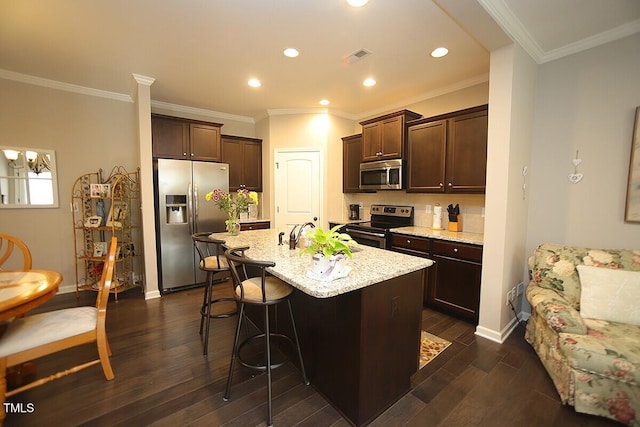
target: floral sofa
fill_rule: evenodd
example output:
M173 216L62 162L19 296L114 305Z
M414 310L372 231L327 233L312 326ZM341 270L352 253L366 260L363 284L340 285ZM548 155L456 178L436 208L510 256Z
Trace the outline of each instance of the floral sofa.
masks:
M581 297L585 296L587 288L580 283L586 284L585 270L596 267L606 274L626 274L633 277L632 281L637 285L640 268L640 250L605 250L581 248L549 244L542 244L529 259L530 282L526 291L526 296L532 308L526 331L526 340L532 345L550 376L564 404L573 405L576 411L608 417L628 425L640 425L640 325L605 319L586 317L586 301L582 300L583 311L581 316ZM617 291L606 297L598 296L605 306ZM640 308L640 299L634 299L632 303ZM603 268L626 271L612 272ZM640 319L636 310L635 318Z

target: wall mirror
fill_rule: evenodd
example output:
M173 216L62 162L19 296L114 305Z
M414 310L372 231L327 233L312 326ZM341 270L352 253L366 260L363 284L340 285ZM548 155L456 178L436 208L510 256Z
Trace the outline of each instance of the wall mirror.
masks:
M5 146L0 146L0 208L49 208L58 207L58 201L55 151L46 149Z

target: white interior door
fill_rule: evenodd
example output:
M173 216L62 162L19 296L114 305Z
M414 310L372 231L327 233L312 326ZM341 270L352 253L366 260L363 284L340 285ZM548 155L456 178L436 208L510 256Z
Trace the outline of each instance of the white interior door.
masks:
M322 202L321 198L323 181L321 163L321 153L319 149L291 149L289 150L278 150L274 153L275 161L275 196L276 228L286 232L290 231L294 225L312 222L321 225Z

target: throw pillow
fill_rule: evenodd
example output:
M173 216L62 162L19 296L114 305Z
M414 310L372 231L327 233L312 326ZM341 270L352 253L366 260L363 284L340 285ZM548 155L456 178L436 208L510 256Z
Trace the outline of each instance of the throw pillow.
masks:
M640 326L640 287L640 271L621 270L590 266L578 265L577 269L579 274L581 285L580 313L583 318L590 318L618 322Z

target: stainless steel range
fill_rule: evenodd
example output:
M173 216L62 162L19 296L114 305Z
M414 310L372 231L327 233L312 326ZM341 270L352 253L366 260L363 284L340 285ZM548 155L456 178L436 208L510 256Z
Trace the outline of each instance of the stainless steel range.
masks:
M348 234L361 245L371 246L386 249L388 245L389 230L393 228L412 226L414 223L414 210L413 206L377 205L371 205L370 212L372 221L360 223L346 224L342 231Z

